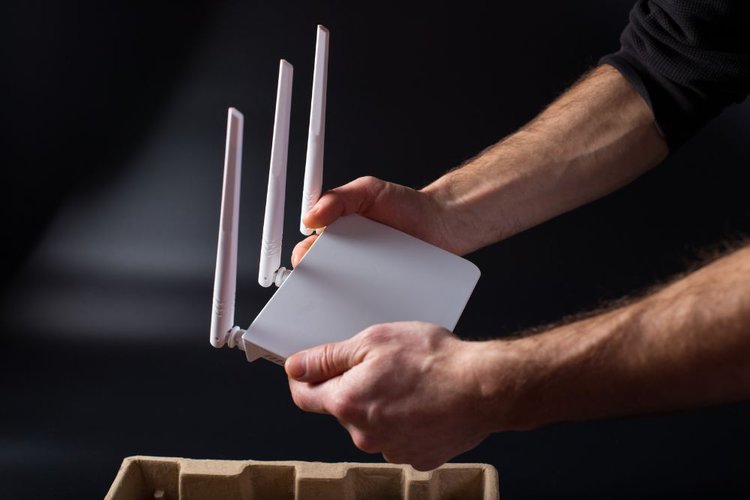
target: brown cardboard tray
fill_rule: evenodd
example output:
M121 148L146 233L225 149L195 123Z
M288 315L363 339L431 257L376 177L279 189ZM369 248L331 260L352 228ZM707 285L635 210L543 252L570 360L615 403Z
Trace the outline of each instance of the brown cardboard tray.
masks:
M140 456L133 456L124 460L105 500L142 500L287 499L307 500L330 499L389 499L428 500L459 499L464 500L479 499L486 500L498 498L498 476L495 467L485 464L446 464L430 472L420 472L407 465L397 465L378 463L330 463L291 461L253 461L203 460Z

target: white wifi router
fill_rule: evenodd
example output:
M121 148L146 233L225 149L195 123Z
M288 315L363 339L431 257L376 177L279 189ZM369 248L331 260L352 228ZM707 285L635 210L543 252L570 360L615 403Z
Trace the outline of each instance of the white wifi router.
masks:
M279 288L246 331L234 324L243 121L243 115L234 108L229 108L221 213L210 340L214 347L235 346L245 351L248 362L262 357L279 364L294 353L317 345L345 340L373 324L412 320L434 323L453 330L479 278L479 268L466 260L390 227L357 215L344 216L325 229L293 271L280 267L293 66L281 60L258 282L265 287L275 284ZM318 25L302 209L302 219L321 196L329 32ZM301 233L308 236L313 231L301 224Z

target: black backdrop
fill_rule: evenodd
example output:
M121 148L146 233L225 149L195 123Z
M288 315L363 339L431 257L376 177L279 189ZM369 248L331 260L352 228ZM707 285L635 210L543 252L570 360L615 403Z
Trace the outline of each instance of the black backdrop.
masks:
M278 59L284 57L295 65L285 256L295 243L316 24L326 24L332 31L325 183L328 188L367 174L414 186L423 185L524 123L608 51L614 50L632 2L462 2L444 10L432 4L355 5L345 2L123 2L10 2L2 6L2 268L0 379L0 498L96 498L104 495L123 457L138 454L202 458L376 461L381 458L359 452L333 418L301 413L291 402L282 369L263 360L249 365L238 351L211 349L207 338L227 106L236 106L246 115L238 321L248 324L270 295L255 283ZM500 337L637 292L686 269L706 250L743 236L750 228L746 139L750 109L742 105L727 111L659 168L620 192L469 256L484 273L456 331L465 338ZM499 469L504 498L563 497L705 496L717 492L750 493L747 469L750 405L738 404L677 414L551 426L531 432L498 434L456 460L490 462Z

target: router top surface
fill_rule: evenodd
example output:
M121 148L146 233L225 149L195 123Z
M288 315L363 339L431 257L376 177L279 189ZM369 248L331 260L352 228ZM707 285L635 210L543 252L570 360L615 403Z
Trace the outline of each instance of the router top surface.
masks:
M371 325L396 321L426 321L453 330L480 276L480 270L469 261L390 227L356 215L344 216L328 227L262 310L243 336L244 341L283 358L313 346L345 340ZM247 349L249 360L251 349Z

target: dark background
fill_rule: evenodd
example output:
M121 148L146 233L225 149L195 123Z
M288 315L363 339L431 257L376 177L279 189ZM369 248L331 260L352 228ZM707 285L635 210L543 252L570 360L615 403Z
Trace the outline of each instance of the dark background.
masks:
M615 50L632 1L461 2L446 10L431 4L352 5L348 2L120 2L10 2L0 8L2 163L2 250L0 314L0 498L102 498L124 457L135 454L259 460L380 461L380 457L359 452L333 418L300 412L291 402L283 370L262 360L248 365L240 351L211 349L208 334L227 106L237 106L246 116L237 319L246 326L273 292L255 284L279 57L295 64L285 260L295 242L305 147L316 23L331 28L325 186L332 187L367 173L415 187L426 183L522 125L606 53ZM616 194L469 256L484 274L455 332L469 339L503 336L636 293L689 267L706 251L747 234L750 224L746 141L750 108L745 104L728 110L659 168ZM499 469L503 498L689 496L750 495L747 450L750 440L750 404L738 404L677 414L551 426L531 432L498 434L455 461L491 462Z

